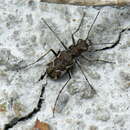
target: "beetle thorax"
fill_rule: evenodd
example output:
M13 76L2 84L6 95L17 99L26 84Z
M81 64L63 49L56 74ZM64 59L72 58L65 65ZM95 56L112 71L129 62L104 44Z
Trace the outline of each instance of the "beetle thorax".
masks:
M86 42L86 40L79 39L76 45L73 45L69 47L70 50L73 57L78 57L79 56L84 52L88 50L88 46L89 46Z

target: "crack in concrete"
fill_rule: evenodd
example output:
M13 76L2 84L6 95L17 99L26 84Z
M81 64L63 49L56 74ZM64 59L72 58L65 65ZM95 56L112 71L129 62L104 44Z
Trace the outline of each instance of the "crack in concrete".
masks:
M126 31L130 31L130 28L126 29L128 28L121 30L121 32L119 34L117 41L110 46L102 48L103 49L98 49L93 52L99 51L103 51L109 49L111 49L118 45L121 39L121 37L122 33Z
M13 128L18 122L28 120L28 119L33 117L37 112L39 112L42 106L43 100L45 99L42 99L43 95L44 91L45 93L45 88L43 85L42 88L38 103L37 102L37 107L33 109L33 111L28 114L24 116L19 118L17 117L16 117L13 119L7 124L5 124L4 130L8 130L9 128Z

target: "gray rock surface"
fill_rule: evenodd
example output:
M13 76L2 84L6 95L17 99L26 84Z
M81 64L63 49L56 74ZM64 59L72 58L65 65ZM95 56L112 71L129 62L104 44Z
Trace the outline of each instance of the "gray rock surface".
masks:
M71 34L75 31L79 24L84 11L86 13L85 18L80 30L75 36L76 41L80 38L85 39L95 17L100 9L100 13L90 32L89 39L94 43L90 50L110 46L108 43L112 43L118 40L118 37L121 30L126 28L130 28L130 7L112 7L108 6L104 7L85 7L55 4L40 3L39 1L29 0L1 0L0 3L0 129L3 129L6 124L10 125L11 121L15 124L9 129L14 130L31 130L37 118L42 121L48 123L55 130L90 130L129 130L130 126L130 100L130 79L129 75L130 71L130 31L126 30L121 34L121 38L118 44L114 48L98 52L87 52L83 54L91 59L102 59L115 62L115 64L99 62L89 62L81 58L79 59L85 74L97 93L92 96L88 84L85 85L85 79L79 68L76 66L72 73L72 78L70 82L62 92L58 105L59 112L55 112L55 117L52 117L52 110L58 93L68 78L64 76L62 80L54 81L49 78L45 78L43 81L37 82L40 77L46 70L46 64L54 58L53 54L49 54L37 63L27 68L19 70L20 67L27 65L37 60L40 56L44 54L51 48L56 51L64 49L54 35L42 21L41 18L44 18L66 45L69 46L72 44ZM42 85L46 86L44 94L40 97L42 89ZM32 116L28 116L34 109L39 110ZM37 106L39 99L41 102L43 98L44 100L41 105ZM28 117L27 120L20 121L21 117ZM75 92L75 87L77 87L78 91ZM45 84L47 80L47 86Z

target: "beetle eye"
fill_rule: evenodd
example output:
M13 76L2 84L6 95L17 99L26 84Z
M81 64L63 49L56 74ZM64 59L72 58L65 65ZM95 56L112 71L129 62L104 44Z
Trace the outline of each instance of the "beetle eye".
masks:
M80 43L84 40L81 39L79 39L77 43Z

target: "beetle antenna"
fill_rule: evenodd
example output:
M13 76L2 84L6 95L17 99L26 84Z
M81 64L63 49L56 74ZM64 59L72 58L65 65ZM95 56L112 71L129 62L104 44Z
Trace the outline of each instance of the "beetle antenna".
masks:
M93 23L91 24L93 25L91 25L86 38L85 40L88 40L89 35L92 28L100 12L100 9L99 11L94 19Z

